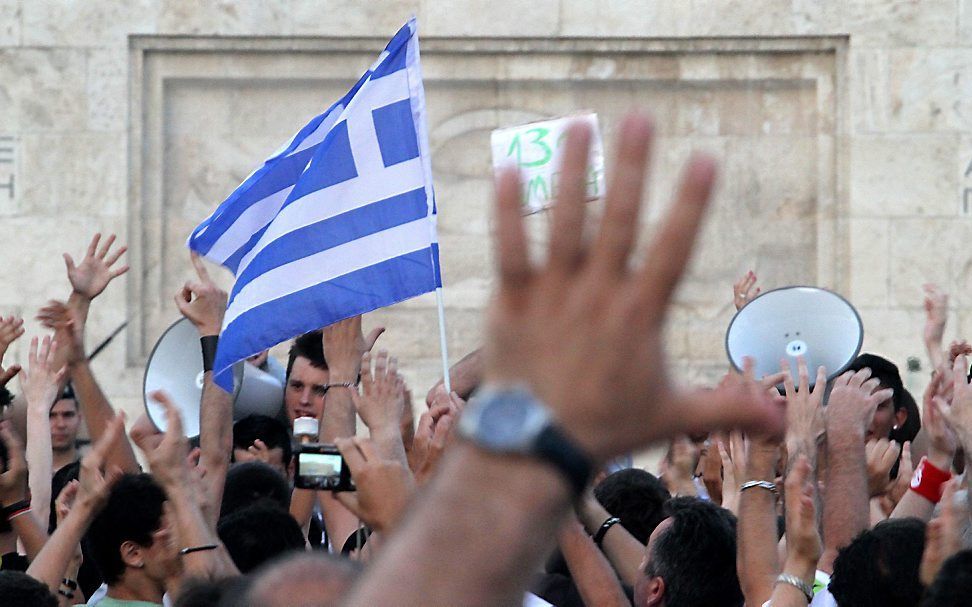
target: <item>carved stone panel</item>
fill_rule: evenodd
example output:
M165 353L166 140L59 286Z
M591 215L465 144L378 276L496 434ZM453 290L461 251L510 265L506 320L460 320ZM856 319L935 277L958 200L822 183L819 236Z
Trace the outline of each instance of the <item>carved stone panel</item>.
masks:
M681 165L693 148L711 151L722 161L720 184L690 272L678 295L670 335L672 356L679 362L693 361L694 373L708 376L725 367L722 336L730 315L731 297L725 278L755 267L769 284L808 283L847 288L842 253L849 249L840 220L844 186L839 182L843 130L839 96L845 41L841 38L606 40L580 39L517 40L423 39L421 43L439 220L449 344L453 360L481 342L481 314L492 285L492 254L489 236L492 173L488 140L491 129L582 110L597 111L606 143L608 175L612 164L611 148L619 118L631 107L642 107L655 117L657 135L648 208L641 224L646 238L666 206ZM134 272L130 282L129 364L140 365L165 326L178 316L170 299L188 277L185 240L189 232L264 159L308 120L344 93L373 60L385 41L372 39L145 37L132 37L130 232ZM368 322L389 326L383 345L403 358L409 379L422 389L441 374L434 295L429 295L374 313ZM544 242L547 218L542 213L527 219L539 253ZM589 206L592 217L600 213L600 202Z

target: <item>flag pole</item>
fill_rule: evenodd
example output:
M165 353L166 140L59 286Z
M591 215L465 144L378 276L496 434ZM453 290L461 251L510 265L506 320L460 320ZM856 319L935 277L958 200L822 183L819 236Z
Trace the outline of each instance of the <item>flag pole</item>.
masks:
M446 392L451 394L451 384L449 372L448 351L445 320L444 302L442 292L442 287L436 287L436 293L440 340L440 346L443 369L443 381Z

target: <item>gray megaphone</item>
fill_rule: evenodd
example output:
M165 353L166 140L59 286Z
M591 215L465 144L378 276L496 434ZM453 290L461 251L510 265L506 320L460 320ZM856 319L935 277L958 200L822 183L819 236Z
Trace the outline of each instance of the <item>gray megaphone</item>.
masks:
M147 362L143 380L143 399L148 417L159 430L164 432L166 428L165 409L148 396L158 389L166 392L180 411L186 435L191 437L199 435L200 421L200 404L203 387L203 363L198 332L188 319L182 318L171 325L157 341ZM234 367L233 417L235 421L252 414L261 414L275 417L283 406L284 387L278 378L248 363L239 362Z
M806 360L811 386L816 382L816 368L824 365L829 380L840 374L855 360L862 346L864 331L860 315L848 301L836 293L816 287L790 286L765 292L752 300L736 313L729 325L726 336L726 350L731 363L737 370L742 370L744 358L751 357L755 363L755 376L759 378L779 371L781 359L788 359L794 383L798 382L796 360L800 355Z

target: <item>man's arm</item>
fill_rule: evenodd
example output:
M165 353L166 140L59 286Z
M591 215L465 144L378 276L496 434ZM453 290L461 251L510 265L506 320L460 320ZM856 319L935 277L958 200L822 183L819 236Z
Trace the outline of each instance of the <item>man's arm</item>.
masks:
M468 400L471 395L480 384L483 378L484 361L482 348L477 348L463 357L449 369L449 375L451 391L456 392L461 398ZM431 408L437 394L446 392L444 379L440 379L429 391L426 400L427 406Z
M76 305L52 301L40 311L38 318L44 326L54 329L58 343L57 360L66 364L81 412L92 439L96 441L102 436L109 423L116 417L116 413L96 380L85 352L84 336L87 301L74 294L75 298L82 302L85 312L81 313ZM130 443L125 439L116 444L109 455L109 462L127 472L139 472L139 467Z
M594 543L581 524L574 518L570 518L564 525L559 533L558 544L584 604L608 607L630 607L630 604L619 582L618 578L607 559Z
M639 567L645 553L645 546L628 532L621 524L615 524L608 529L601 540L601 548L615 570L625 584L634 587L640 574ZM592 494L588 493L581 502L578 508L578 518L589 534L594 534L611 515Z
M549 252L544 266L534 266L529 257L520 204L521 189L515 170L504 171L498 182L496 216L500 285L490 309L485 353L487 381L502 387L525 384L548 409L564 433L597 464L655 441L697 428L716 429L738 426L754 431L782 431L783 413L758 386L736 386L707 391L683 392L670 382L662 346L662 322L689 256L714 179L715 163L699 156L690 160L675 199L645 257L652 262L636 270L629 266L652 127L637 114L621 124L616 174L608 189L602 223L588 251L583 245L586 171L590 129L577 123L568 129L558 200L554 206ZM462 442L446 454L443 469L353 591L347 605L418 604L516 605L532 572L549 547L572 496L566 474L536 458L491 452ZM591 309L610 309L610 314L590 314ZM625 403L615 408L603 403Z
M8 423L4 421L0 426L0 438L6 448L7 458L7 470L0 472L0 506L10 506L24 500L27 496L27 476L28 470L23 445ZM28 559L33 560L46 542L48 538L46 530L29 510L8 520L16 538L20 538ZM15 540L10 550L16 550Z
M741 587L748 605L760 605L770 598L773 591L773 583L780 570L777 549L776 493L760 487L745 490L740 494L738 525L738 546L737 569ZM754 441L749 444L746 465L746 478L736 480L741 483L748 481L774 481L780 448L770 441Z
M891 397L892 390L873 391L878 387L878 379L869 379L871 370L865 369L855 373L847 372L835 381L826 410L827 468L823 523L824 549L818 568L830 574L839 550L850 543L861 532L869 528L869 502L865 447L865 432L879 403Z
M124 437L124 416L120 415L110 423L89 454L82 459L79 476L80 484L79 494L69 513L27 570L28 574L46 584L52 593L56 594L70 561L74 558L76 546L107 501L112 486L122 474L117 467L105 468L108 454Z
M366 340L362 333L361 317L357 316L334 324L323 329L323 349L329 373L328 383L333 384L350 384L356 387L348 388L336 386L328 390L325 396L323 412L319 432L319 442L333 444L340 438L349 438L356 435L356 415L351 391L356 390L360 372L362 356L371 349L383 329L375 329ZM325 523L332 545L339 546L358 528L358 518L327 492L318 492Z
M200 464L206 472L206 484L209 489L208 499L210 503L208 522L215 531L226 476L232 453L233 401L231 395L213 383L213 371L205 371L204 383L200 406ZM176 295L175 302L180 311L196 328L201 339L218 338L226 308L227 294L213 282L201 258L195 252L190 257L199 280L187 282L180 293Z
M29 485L31 493L33 514L42 525L47 523L50 511L53 456L50 430L49 411L56 399L61 379L65 374L65 369L53 369L56 342L47 337L40 341L35 337L31 341L28 360L28 370L21 372L21 380L22 390L27 401L27 429L26 454L29 472Z

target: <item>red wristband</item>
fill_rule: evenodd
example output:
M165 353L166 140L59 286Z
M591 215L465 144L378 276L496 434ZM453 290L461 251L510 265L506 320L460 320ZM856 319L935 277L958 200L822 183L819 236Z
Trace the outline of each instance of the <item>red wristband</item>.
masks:
M911 490L926 498L931 502L936 504L940 501L943 491L942 487L944 483L951 479L951 475L950 471L942 471L928 461L926 456L922 458L913 475L910 486Z

